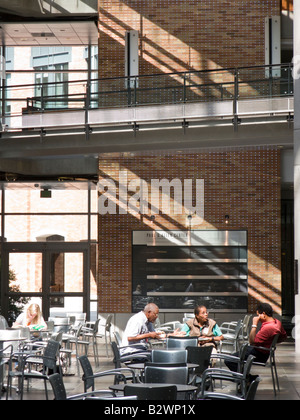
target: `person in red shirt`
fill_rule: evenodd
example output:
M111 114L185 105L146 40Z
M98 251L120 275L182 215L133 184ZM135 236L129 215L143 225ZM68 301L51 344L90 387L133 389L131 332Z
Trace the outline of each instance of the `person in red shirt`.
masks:
M268 360L269 355L269 351L259 347L270 348L275 335L280 334L279 336L278 343L285 341L287 337L287 334L283 327L281 322L273 317L273 308L267 303L260 303L257 308L257 315L253 318L251 330L249 336L249 341L250 345L246 354L246 358L250 355L255 355L255 360L253 361L264 363ZM225 363L228 368L233 371L237 371L238 365L237 363L225 360ZM257 329L259 323L262 323L258 332ZM238 352L233 355L238 356Z

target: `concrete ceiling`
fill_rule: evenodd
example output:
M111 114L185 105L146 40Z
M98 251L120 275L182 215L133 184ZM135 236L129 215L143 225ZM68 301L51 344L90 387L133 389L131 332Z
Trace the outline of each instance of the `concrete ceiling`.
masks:
M67 46L98 45L98 29L95 21L85 20L87 21L79 21L73 20L71 21L58 21L36 22L4 22L0 23L0 35L3 45L8 46Z
M2 13L8 15L19 17L25 17L42 18L52 16L59 16L57 17L73 15L87 16L97 14L98 10L98 0L1 0L0 5L0 14Z

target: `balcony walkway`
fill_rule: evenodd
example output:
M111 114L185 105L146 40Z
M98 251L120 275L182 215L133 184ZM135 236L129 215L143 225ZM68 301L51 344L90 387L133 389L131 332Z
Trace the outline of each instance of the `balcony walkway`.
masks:
M123 78L81 80L51 84L45 83L34 85L6 86L2 94L2 109L10 109L9 113L2 115L2 123L0 159L33 159L37 157L92 156L102 153L113 153L192 149L202 150L235 147L293 147L293 118L294 110L292 65L282 65L163 74ZM64 91L69 94L56 93Z

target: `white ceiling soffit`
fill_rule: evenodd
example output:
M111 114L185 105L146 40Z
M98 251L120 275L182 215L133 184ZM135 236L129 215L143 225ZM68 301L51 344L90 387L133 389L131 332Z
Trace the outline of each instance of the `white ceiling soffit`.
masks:
M90 45L98 45L98 29L95 21L80 21L72 20L72 22L52 21L54 22L37 22L39 23L31 22L0 23L0 36L2 39L2 43L6 46L45 46L49 45L54 46L69 46Z
M60 16L79 15L88 15L97 14L98 6L98 0L0 0L0 10L6 13L18 16L29 17L42 17L54 15Z

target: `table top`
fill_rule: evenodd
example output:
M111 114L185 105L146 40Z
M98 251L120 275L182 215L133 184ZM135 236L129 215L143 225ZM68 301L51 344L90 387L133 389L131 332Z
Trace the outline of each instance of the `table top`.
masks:
M139 383L130 383L130 385L147 388L148 387L152 387L165 385L168 386L172 385L173 386L175 385L177 388L177 392L192 392L197 390L198 388L195 386L184 384L177 384L157 383L143 383L137 382ZM122 392L124 391L124 387L129 384L114 384L116 385L111 385L108 387L112 390Z
M139 369L141 370L145 368L145 364L148 362L141 362L137 363L132 363L126 364L126 366L132 369ZM187 363L187 367L190 369L193 369L199 367L199 365L194 363ZM159 362L156 363L159 364ZM163 362L162 364L164 364Z
M0 342L4 342L19 341L24 341L28 339L25 337L10 337L6 336L8 337L0 337Z

